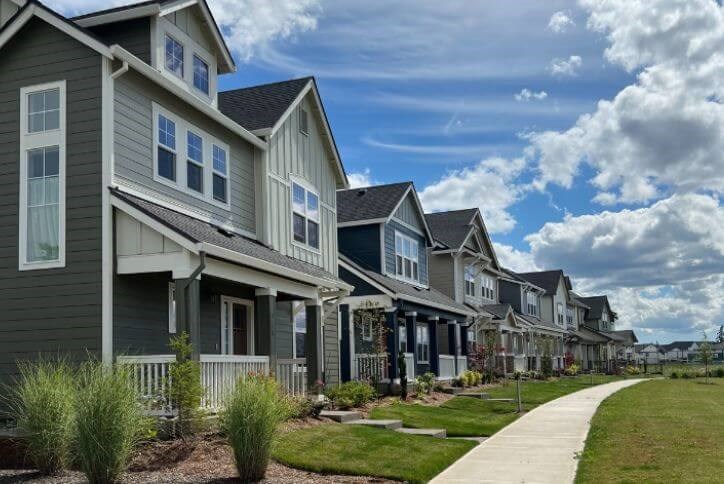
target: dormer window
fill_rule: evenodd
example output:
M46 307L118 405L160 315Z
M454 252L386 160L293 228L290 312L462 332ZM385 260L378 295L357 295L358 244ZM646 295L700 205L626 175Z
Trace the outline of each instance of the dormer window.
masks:
M536 294L532 292L527 292L526 295L527 310L527 314L533 316L538 317L538 299Z
M182 79L184 78L184 48L182 44L169 35L165 35L165 61L166 69Z
M476 293L475 292L475 270L473 266L465 266L465 294L471 297L475 297Z
M419 249L418 242L409 237L398 232L395 232L395 250L396 272L397 278L413 282L419 282Z
M196 89L207 95L209 94L209 68L207 63L201 59L198 55L194 54L193 59L193 84Z
M292 212L293 238L295 242L306 245L315 249L319 249L319 225L320 221L319 200L318 194L305 187L298 183L292 183Z

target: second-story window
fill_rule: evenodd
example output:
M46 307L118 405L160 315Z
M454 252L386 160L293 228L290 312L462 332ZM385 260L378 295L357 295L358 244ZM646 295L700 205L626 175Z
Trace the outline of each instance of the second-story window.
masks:
M487 275L483 275L482 280L482 285L483 297L489 300L495 301L496 296L495 291L496 293L496 279L492 277Z
M558 324L562 326L564 323L564 310L563 303L558 302L560 303L557 303L557 320Z
M396 272L397 277L415 282L419 281L419 249L418 242L409 237L397 232L395 234L395 250Z
M219 202L226 203L228 199L227 191L228 179L228 168L225 149L213 144L213 198Z
M165 35L165 65L167 70L182 79L184 78L184 48L182 44L169 35Z
M572 326L574 322L574 312L573 308L569 307L566 307L566 320L567 324Z
M200 193L204 192L203 180L204 176L203 147L203 141L201 137L189 130L187 133L187 184L188 188Z
M538 316L538 299L536 294L532 292L526 292L527 315Z
M162 115L159 115L158 120L158 175L172 181L176 181L176 126L174 122Z
M475 288L475 270L473 266L465 266L465 293L467 296L476 297Z
M209 69L208 64L197 55L195 53L193 59L193 83L194 87L205 94L209 95Z
M317 194L297 183L292 183L293 236L295 241L304 244L319 250L319 226L320 222L319 199Z

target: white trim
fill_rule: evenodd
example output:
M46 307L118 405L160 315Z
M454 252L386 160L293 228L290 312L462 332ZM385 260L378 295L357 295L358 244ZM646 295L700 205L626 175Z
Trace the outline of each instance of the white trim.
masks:
M435 240L430 230L424 215L424 211L413 184L411 182L407 189L403 195L399 200L394 208L386 219L386 222L388 222L392 219L399 208L409 193L412 192L415 203L424 226L425 233L432 244ZM427 246L427 243L424 245Z
M153 181L166 185L186 194L227 211L231 210L231 197L228 179L231 161L231 153L228 145L157 103L153 101L152 105L153 127ZM225 151L227 156L227 200L224 204L213 197L213 150L214 144ZM158 171L158 146L163 146L165 150L173 152L175 156L175 170L176 180L174 181L160 175ZM159 138L159 119L161 115L175 124L175 149L171 148L161 144ZM203 174L202 185L202 193L188 187L187 170L187 165L189 161L202 169ZM188 137L190 133L202 139L202 163L188 158Z
M430 337L430 330L429 323L415 321L415 346L414 350L415 360L417 364L429 364L430 362L431 351L430 350L431 346ZM427 350L426 360L421 358L422 355L418 355L418 345L426 346ZM421 328L426 336L426 341L422 342L419 336L418 332Z
M358 220L346 222L342 222L337 224L338 228L350 227L366 225L385 223L387 222L387 218L379 218L375 219Z
M168 330L169 334L177 334L177 317L176 299L175 290L176 286L174 282L169 282L168 285Z
M321 255L321 248L323 244L322 216L321 211L321 198L318 189L308 181L297 175L289 173L289 190L290 226L291 244L305 250ZM304 217L305 224L305 242L300 242L295 240L294 227L294 215L297 214ZM294 210L294 184L305 190L304 199L304 208L305 210L303 214ZM318 212L317 219L315 220L307 215L308 203L308 196L309 192L317 198ZM318 243L319 247L315 247L309 244L309 228L308 223L310 220L318 225Z
M176 84L167 77L129 52L118 45L112 45L111 52L117 59L128 62L129 66L142 75L178 97L183 101L247 141L263 150L268 150L268 144L223 114L214 107L200 99L196 96L183 90L179 90Z
M66 124L67 113L66 80L29 86L20 88L20 132L19 155L20 165L19 188L19 206L18 271L58 268L65 267L66 247L66 140L67 135ZM28 182L28 160L27 156L30 150L42 148L52 146L58 146L59 156L58 179L58 260L31 262L27 262L28 200L27 186ZM59 124L58 129L32 133L28 133L28 96L32 93L53 89L59 89Z
M6 25L4 29L0 34L0 49L34 16L38 17L59 30L106 57L112 60L113 56L110 49L72 24L66 22L59 18L44 7L34 2L24 6L21 14L11 23Z
M395 216L394 215L391 219L393 222L400 225L414 233L423 237L425 237L426 236L424 232L420 231L419 229Z
M386 262L386 253L385 232L386 224L383 222L379 224L380 226L380 231L379 236L380 242L381 266L381 273L387 273Z
M158 4L153 4L151 5L144 5L99 15L95 15L90 17L73 20L72 21L82 27L90 27L103 24L117 22L155 15L160 12L160 8Z
M350 272L354 275L364 280L384 294L392 298L396 298L396 293L373 280L357 269L346 262L342 259L338 259L339 266Z
M251 356L255 355L254 335L254 301L227 296L221 296L220 301L220 353L224 355L234 356L233 322L229 317L231 311L233 314L233 306L238 305L246 307L247 315L247 346L249 353L242 356ZM227 324L227 335L224 334L224 324L225 320ZM225 353L225 339L228 344L228 351ZM226 310L226 315L224 309L227 302Z
M102 120L102 154L101 158L102 168L101 198L102 206L102 324L102 361L109 366L113 360L113 263L114 249L113 218L113 208L110 202L110 193L108 188L112 182L114 166L114 79L123 73L113 73L112 60L101 58Z
M419 241L395 229L394 232L394 240L395 268L392 277L398 280L415 285L422 285L421 278L420 249L421 249ZM413 252L413 243L417 250L414 259L404 255L404 249L405 241L409 241L411 252ZM405 276L405 260L410 260L410 272L411 276L409 278ZM402 274L398 274L397 260L398 256L402 258ZM398 255L397 248L397 240L399 236L402 242L402 253ZM417 264L417 278L414 278L413 264Z
M175 12L197 4L199 2L196 0L181 0L168 4L159 12L159 16L165 16Z
M317 296L318 292L317 287L307 285L287 279L282 276L274 275L254 269L241 266L228 262L207 258L207 267L202 274L221 278L243 284L262 288L269 287L273 287L280 292L288 293L303 298L312 298Z

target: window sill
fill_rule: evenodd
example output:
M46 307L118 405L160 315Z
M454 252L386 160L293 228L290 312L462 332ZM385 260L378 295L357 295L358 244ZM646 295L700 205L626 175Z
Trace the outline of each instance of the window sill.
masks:
M29 262L21 263L18 268L19 271L24 271L39 270L61 268L65 268L65 262L62 258L61 260L52 261L34 262Z
M292 239L292 245L301 249L303 249L321 256L322 254L321 250L297 241Z

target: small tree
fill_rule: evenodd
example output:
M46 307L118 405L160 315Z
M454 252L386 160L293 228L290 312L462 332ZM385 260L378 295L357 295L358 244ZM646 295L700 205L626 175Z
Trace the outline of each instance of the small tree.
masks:
M188 333L184 332L171 338L169 345L176 356L176 360L169 364L169 378L167 382L168 393L172 405L178 412L178 424L177 431L183 436L194 433L198 430L201 420L200 404L204 392L201 382L200 363L190 359L193 348Z
M371 327L372 344L373 346L372 351L377 355L389 357L387 350L387 336L389 329L386 325L386 320L384 311L379 307L377 303L370 301L364 301L359 308L354 311L353 319L355 326L361 329L366 326ZM372 382L375 389L382 376L378 368L369 368L369 374L367 376Z
M551 377L553 373L552 354L552 340L543 340L543 355L541 361L541 369L542 373L545 378Z
M573 353L569 352L566 352L564 356L564 368L567 369L571 367L575 362Z
M709 382L709 366L712 364L714 355L712 346L707 339L706 332L702 331L703 340L699 347L699 360L704 364L705 368L705 380L708 385Z

